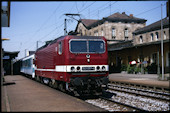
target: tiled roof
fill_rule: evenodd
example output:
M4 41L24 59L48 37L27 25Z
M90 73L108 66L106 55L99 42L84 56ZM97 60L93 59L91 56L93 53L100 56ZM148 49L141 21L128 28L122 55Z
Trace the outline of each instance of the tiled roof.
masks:
M117 13L115 13L111 15L106 18L105 19L116 22L128 22L141 23L145 23L147 20L139 18L134 17L133 14L131 14L128 16L124 11L121 15L118 11Z
M126 15L124 11L121 15L118 11L117 13L115 13L107 17L107 18L112 19L131 19L142 20L144 19L137 18L132 15L132 14L128 16L127 13Z
M80 21L87 27L88 27L94 23L98 21L99 20L87 19L81 19Z
M161 29L161 20L160 20L156 22L144 27L133 32L133 34L137 35L140 34L153 31ZM169 17L165 17L167 18L162 19L163 23L163 28L165 28L169 27Z
M147 20L134 17L131 13L129 16L123 12L121 15L118 11L117 13L115 13L107 17L100 20L88 19L82 19L78 21L81 22L85 25L86 28L91 29L89 28L94 27L98 25L98 24L102 24L106 21L117 22L128 22L141 23L145 23Z

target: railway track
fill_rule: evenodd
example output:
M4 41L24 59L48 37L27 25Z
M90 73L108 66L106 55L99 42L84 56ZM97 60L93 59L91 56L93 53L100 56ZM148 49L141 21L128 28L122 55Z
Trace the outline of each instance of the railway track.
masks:
M132 105L123 103L124 102L120 102L112 99L112 97L115 97L119 95L116 93L112 93L108 91L105 91L102 96L99 97L101 98L111 102L115 103L121 106L127 107L133 111L148 111L143 109L142 109L138 107L136 107Z
M133 95L126 93L127 94L122 94L119 92L113 92L107 91L106 93L98 98L93 99L89 99L85 100L85 101L94 105L105 109L109 111L143 111L141 112L150 111L169 111L169 102L165 102L144 97Z
M168 87L154 86L147 85L141 84L131 83L116 81L110 81L109 85L110 84L115 84L117 86L123 86L124 87L125 86L130 88L145 89L150 89L147 91L151 90L149 91L154 92L161 93L159 92L164 93L165 93L169 94L170 89Z
M169 96L170 98L170 94L168 93L159 92L147 90L137 88L133 88L129 87L116 85L110 84L108 84L109 89L116 91L125 92L126 93L133 94L137 96L143 96L155 99L164 100L165 101L169 101L170 100Z
M113 99L102 96L99 98L105 99L106 100L117 104L123 106L130 108L132 111L148 111L131 105L120 102L113 100Z
M136 88L137 92L132 92L132 89L134 90L134 88L129 88L130 87L126 88L131 90L127 91L126 91L118 89L113 89L110 84L108 84L109 88L109 89L105 91L107 91L106 95L101 96L97 99L85 100L88 102L95 105L103 108L109 111L169 111L169 94L165 93L158 92L154 91L147 91L143 89L140 89ZM141 92L150 93L154 93L154 95L167 96L164 98L156 97L152 95L140 94ZM122 107L124 108L120 107L118 110L118 106L124 106ZM107 101L112 102L108 104L109 103L105 101ZM114 108L111 106L115 106ZM108 103L107 104L103 104L106 103ZM114 105L117 104L117 106ZM119 86L114 86L117 87ZM124 88L125 90L125 85ZM107 107L102 107L105 106Z
M114 100L110 97L114 96L118 96L117 95L116 93L112 93L105 91L103 95L101 96L98 97L100 98L93 98L84 100L89 103L99 107L102 108L103 108L109 111L140 111L145 112L148 111L141 108L128 104L125 104L125 103Z

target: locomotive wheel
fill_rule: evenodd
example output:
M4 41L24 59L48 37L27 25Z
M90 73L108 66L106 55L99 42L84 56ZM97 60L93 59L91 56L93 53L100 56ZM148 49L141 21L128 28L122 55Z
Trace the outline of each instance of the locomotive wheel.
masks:
M39 77L40 79L40 83L44 84L43 79L43 77Z
M60 83L59 85L59 89L63 92L66 92L64 85L64 83Z
M50 85L48 86L53 87L52 81L50 79L49 84Z
M58 83L55 81L52 87L56 89L58 88Z
M50 79L49 84L49 86L55 89L59 88L58 87L58 83L53 79Z
M39 82L40 82L40 80L38 76L36 74L35 80Z

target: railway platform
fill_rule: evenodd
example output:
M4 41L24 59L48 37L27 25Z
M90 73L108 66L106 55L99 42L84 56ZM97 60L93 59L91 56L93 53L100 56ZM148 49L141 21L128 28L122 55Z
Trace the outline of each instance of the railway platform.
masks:
M32 80L26 77L19 75L9 75L5 76L5 84L1 86L1 111L6 112L32 112L46 112L44 111L53 112L78 112L82 112L92 111L90 112L99 111L105 111L104 109L96 107L77 98L71 96L62 92L49 87L45 85Z
M156 74L133 74L117 73L111 73L113 74L109 74L109 80L112 84L113 83L117 82L127 84L132 84L140 86L140 85L143 86L155 88L160 89L164 89L169 90L170 88L169 80L166 81L158 80L158 75Z

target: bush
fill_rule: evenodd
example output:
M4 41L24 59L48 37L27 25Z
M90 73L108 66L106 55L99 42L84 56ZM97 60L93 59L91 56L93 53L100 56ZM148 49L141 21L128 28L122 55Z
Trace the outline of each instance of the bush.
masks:
M134 71L135 73L136 74L140 72L141 72L141 68L139 67L135 67Z
M128 75L129 74L134 72L134 66L128 65L127 68Z
M133 74L133 73L137 74L137 73L141 72L141 68L140 67L136 67L136 65L130 65L130 63L127 67L127 70L128 74Z
M127 71L127 66L123 64L122 66L121 64L121 71Z

